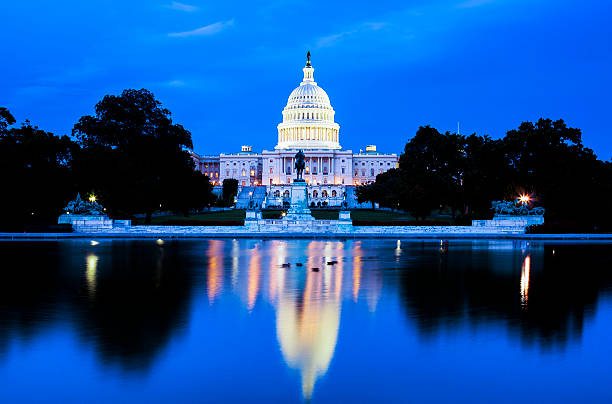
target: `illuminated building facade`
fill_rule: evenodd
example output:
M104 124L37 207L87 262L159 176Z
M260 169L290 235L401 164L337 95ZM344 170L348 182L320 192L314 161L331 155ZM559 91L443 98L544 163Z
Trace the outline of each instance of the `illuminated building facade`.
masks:
M253 153L250 146L242 146L241 152L216 156L202 156L192 153L197 169L210 177L212 185L220 185L225 178L236 178L240 187L267 186L267 195L283 194L295 176L294 169L294 157L298 150L303 150L307 160L303 178L310 186L310 197L316 200L314 194L321 196L325 192L331 199L331 194L343 195L345 187L374 182L377 175L398 166L398 154L385 154L377 152L375 145L370 145L356 153L351 150L343 150L340 144L340 126L335 121L335 112L326 93L314 80L314 71L309 58L303 70L303 78L299 86L291 92L286 105L282 112L283 120L277 127L277 144L273 150L265 150L260 153Z

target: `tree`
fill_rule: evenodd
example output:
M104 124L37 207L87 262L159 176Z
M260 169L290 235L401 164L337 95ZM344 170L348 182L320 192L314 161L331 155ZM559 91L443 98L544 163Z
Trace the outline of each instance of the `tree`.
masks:
M357 186L355 190L355 194L357 198L357 202L361 204L362 203L370 202L373 210L375 209L375 205L377 198L375 187L376 187L376 183L372 183L370 184L364 184Z
M563 120L540 119L536 123L524 122L517 129L509 131L503 140L503 149L509 160L509 166L511 171L509 197L515 197L518 189L523 189L532 194L535 199L535 203L543 205L547 209L546 218L552 221L571 221L593 229L597 226L610 226L612 213L609 208L609 202L612 195L612 177L609 162L599 161L592 150L583 146L580 129L567 127Z
M223 180L222 185L222 196L223 202L225 206L232 206L234 202L234 198L237 196L238 190L238 180L232 178L228 178Z
M44 224L57 223L57 217L62 213L62 209L74 195L73 179L71 166L74 155L79 146L66 136L58 136L42 130L26 121L21 127L8 129L8 125L15 122L8 110L4 109L0 111L1 119L6 125L0 138L0 179L6 192L5 196L0 199L0 210L5 213L1 227L13 231L22 231L25 224Z
M13 125L16 121L12 114L10 113L8 109L4 107L0 107L0 136L1 136L7 133L6 132L9 126Z
M185 149L192 149L191 133L179 124L173 123L170 111L164 108L151 92L145 89L137 90L124 90L120 96L107 95L95 105L95 116L82 116L74 127L73 133L82 144L83 150L76 163L79 174L79 187L83 190L97 190L103 203L115 214L147 213L145 223L150 223L152 211L161 208L176 209L185 213L192 209L197 209L207 205L211 201L210 188L201 173L194 173L194 163Z

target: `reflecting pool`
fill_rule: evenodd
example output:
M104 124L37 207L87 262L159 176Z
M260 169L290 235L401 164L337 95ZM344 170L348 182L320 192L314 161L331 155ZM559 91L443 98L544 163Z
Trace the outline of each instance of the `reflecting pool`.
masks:
M415 241L357 240L335 241L284 240L74 240L35 242L0 242L0 402L205 402L290 402L363 403L386 402L612 402L612 248L607 244L509 241Z

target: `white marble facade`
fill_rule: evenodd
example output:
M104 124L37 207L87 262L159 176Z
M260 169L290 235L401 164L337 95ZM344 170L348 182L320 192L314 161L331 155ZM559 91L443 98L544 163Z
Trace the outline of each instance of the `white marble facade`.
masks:
M298 150L303 150L306 157L306 167L303 177L308 184L311 201L316 203L326 201L320 195L327 194L329 206L337 205L335 200L331 200L333 191L340 205L346 186L359 185L375 181L376 175L398 166L398 154L384 154L376 151L376 146L369 145L358 153L342 149L339 139L340 126L334 121L335 112L331 105L328 95L314 80L314 70L309 59L303 70L303 79L299 86L290 94L286 107L282 110L283 120L277 127L277 144L273 150L253 153L250 146L243 146L240 152L215 156L201 156L195 153L191 153L197 169L209 177L213 185L221 185L225 178L236 178L241 186L266 186L268 196L271 200L276 193L283 193L295 177L294 168L294 157Z

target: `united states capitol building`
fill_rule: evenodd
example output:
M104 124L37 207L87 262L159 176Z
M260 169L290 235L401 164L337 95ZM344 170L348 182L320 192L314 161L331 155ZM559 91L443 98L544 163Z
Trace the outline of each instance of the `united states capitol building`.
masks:
M251 146L242 146L240 152L210 156L191 153L196 165L196 169L209 177L212 184L216 186L221 185L224 179L231 178L237 179L240 189L237 206L247 203L248 199L255 198L264 206L281 206L290 193L290 185L295 176L294 170L295 154L300 150L304 151L306 164L303 176L308 185L309 201L312 206L340 206L345 198L350 205L355 205L354 194L354 186L374 182L377 175L398 166L398 154L384 154L378 152L375 145L369 145L355 154L351 149L343 149L340 143L340 125L334 121L335 112L326 93L314 80L314 71L309 57L303 71L303 78L299 86L291 92L286 105L282 112L283 120L277 127L277 143L273 150L264 150L260 153L253 152Z

